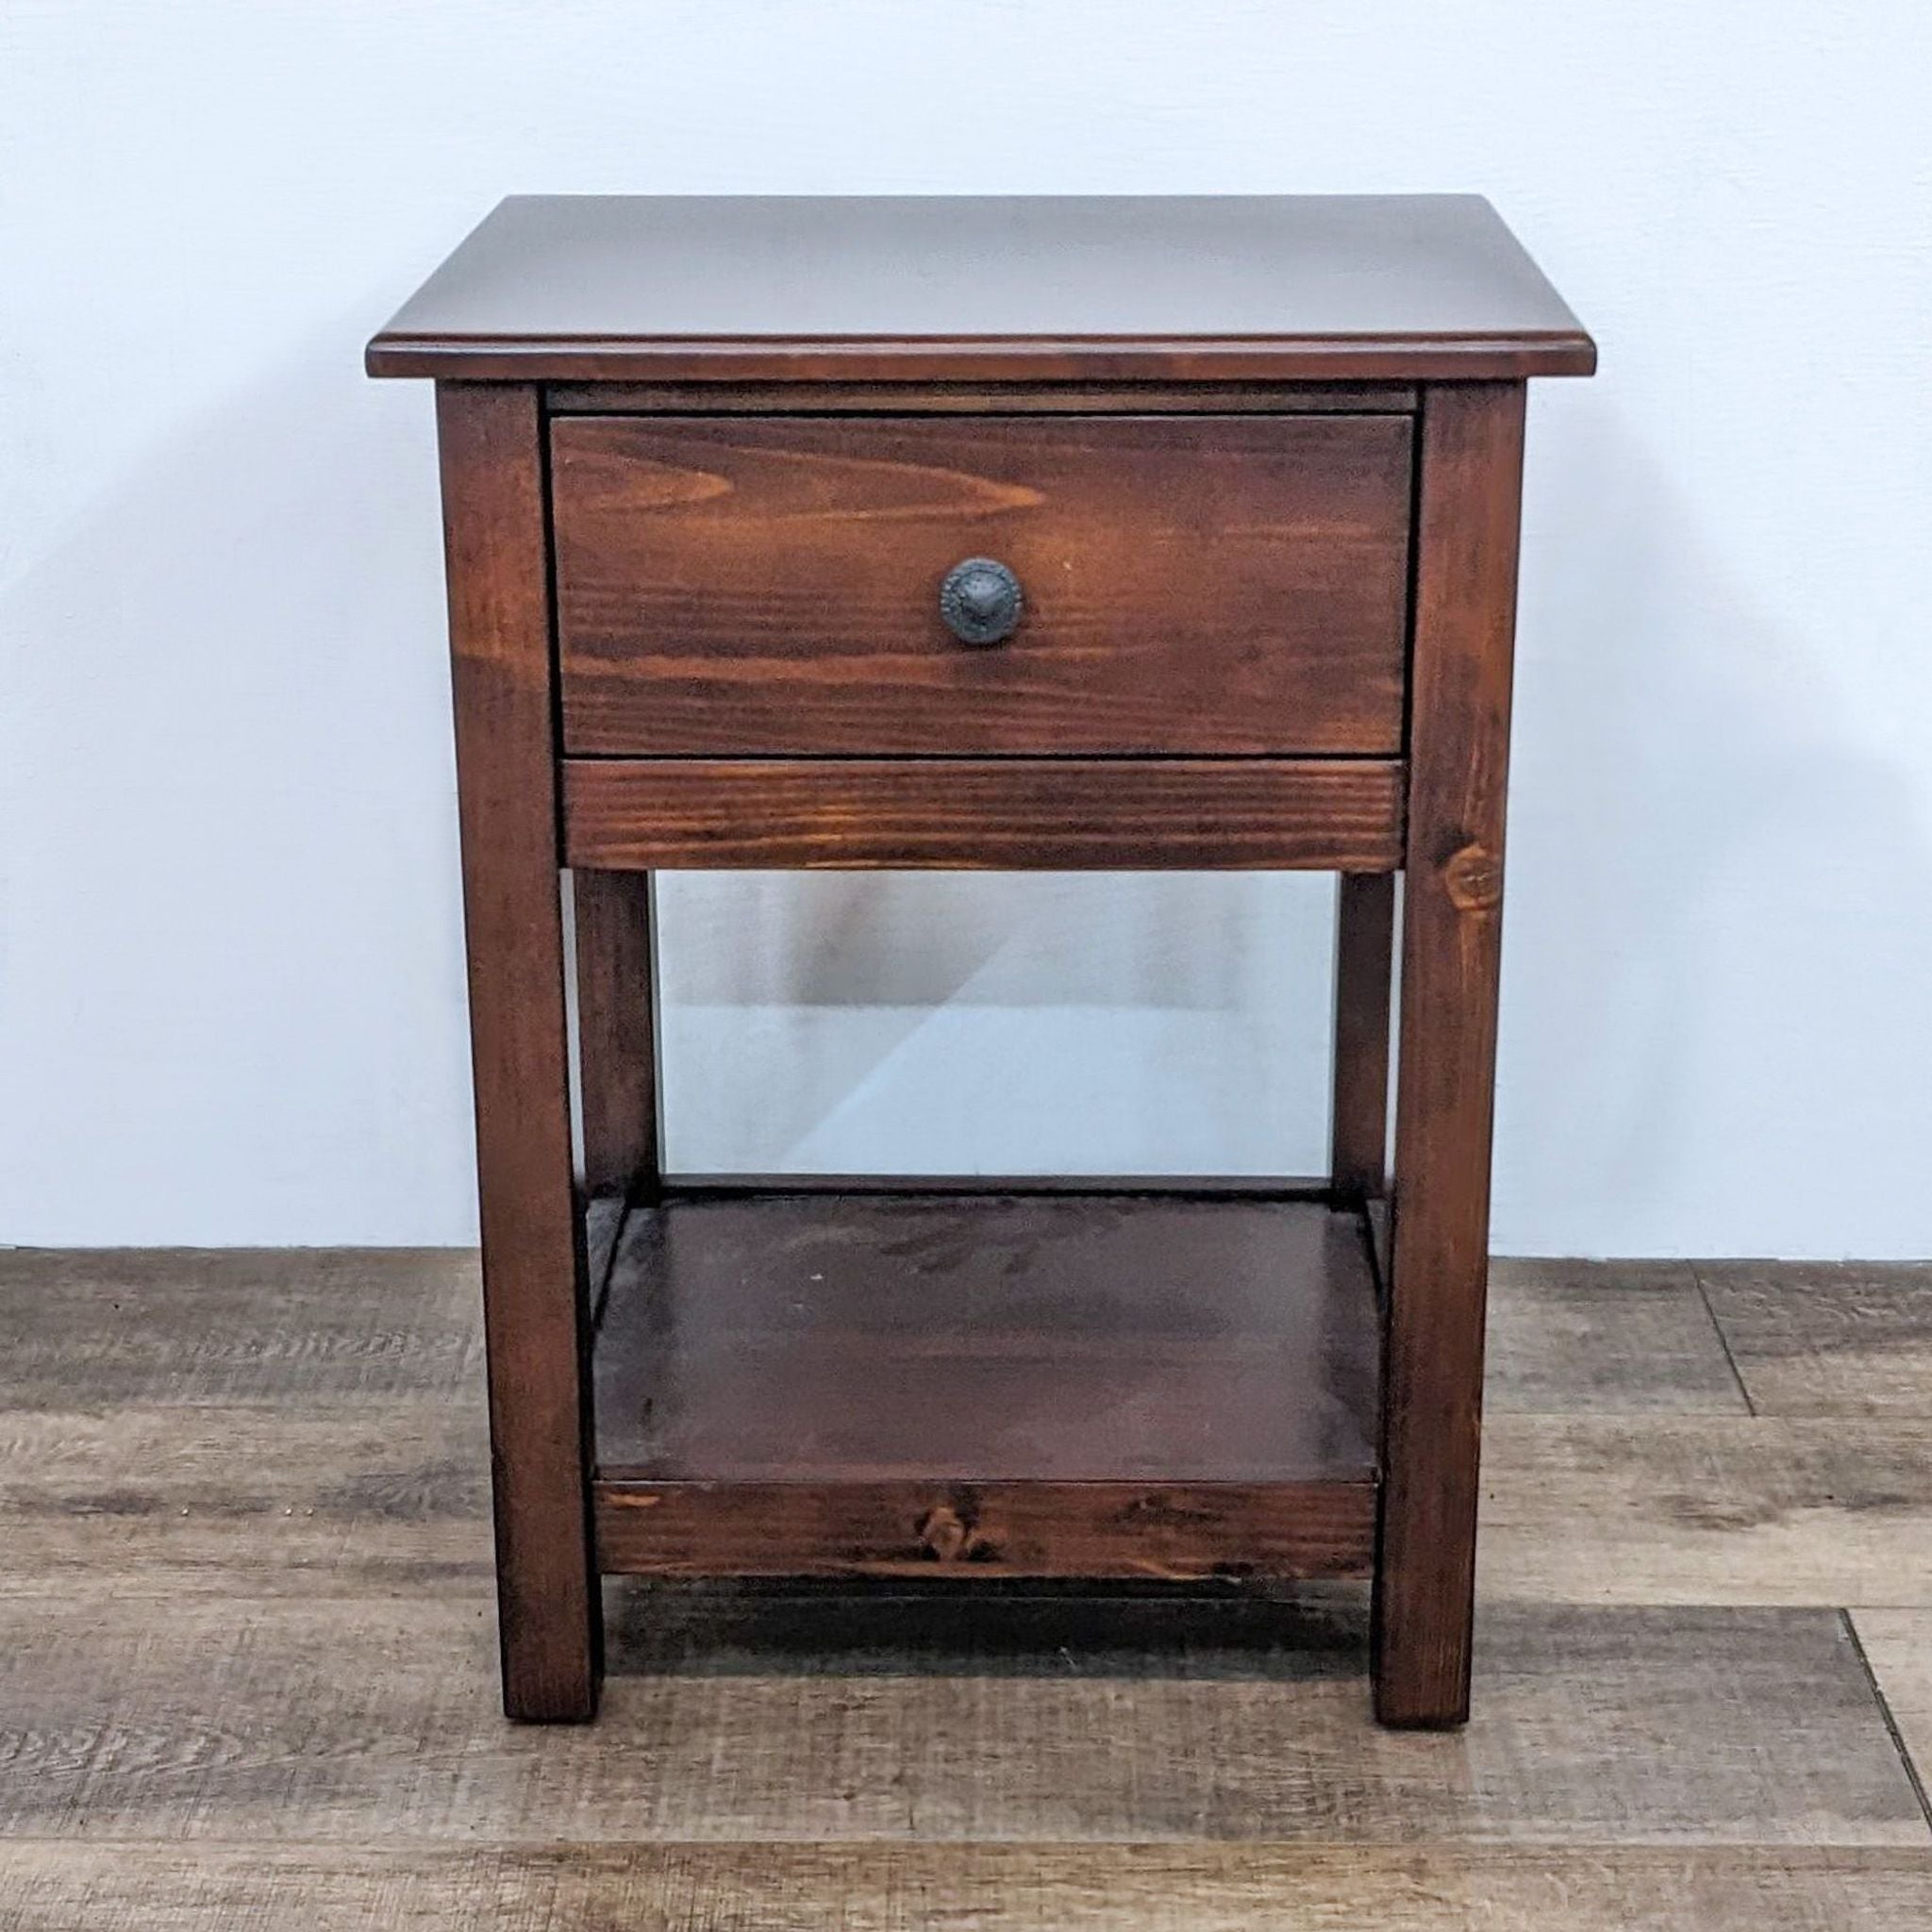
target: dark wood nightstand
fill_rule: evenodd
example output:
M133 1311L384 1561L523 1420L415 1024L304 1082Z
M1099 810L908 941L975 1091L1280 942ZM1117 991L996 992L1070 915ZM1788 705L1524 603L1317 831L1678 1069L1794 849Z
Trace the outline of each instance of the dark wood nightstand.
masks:
M1388 1724L1453 1724L1467 1714L1506 772L1525 378L1591 371L1592 342L1479 198L1107 200L513 199L501 206L369 346L371 373L438 380L475 1063L506 1708L524 1719L588 1718L598 1692L600 1574L1374 1577L1375 1709ZM1316 1183L702 1180L661 1172L654 1070L650 873L663 867L1314 868L1341 874L1332 1174ZM1406 877L1391 1184L1385 1172L1395 874ZM572 878L580 1022L575 1057L566 1025L563 869ZM581 1181L573 1168L572 1088L582 1104Z

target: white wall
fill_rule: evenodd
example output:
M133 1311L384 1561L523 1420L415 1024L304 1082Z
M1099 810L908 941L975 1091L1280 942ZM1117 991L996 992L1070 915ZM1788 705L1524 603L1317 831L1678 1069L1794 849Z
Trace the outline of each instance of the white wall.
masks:
M877 0L427 4L427 0L10 0L0 33L0 1239L39 1242L460 1242L474 1224L429 396L359 376L362 340L469 225L506 191L1103 192L1477 189L1491 195L1601 339L1603 375L1539 390L1533 409L1494 1228L1506 1251L1932 1255L1932 13L1918 0L1799 5L1357 1L1325 9L1256 0L920 6ZM679 880L670 893L674 1153L683 1164L1309 1167L1321 1158L1327 899L1320 880Z

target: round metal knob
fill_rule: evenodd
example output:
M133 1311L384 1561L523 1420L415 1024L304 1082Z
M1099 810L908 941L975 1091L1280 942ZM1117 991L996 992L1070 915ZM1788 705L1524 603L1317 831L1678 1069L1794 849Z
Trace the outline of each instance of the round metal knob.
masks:
M1024 595L1019 579L1008 566L988 558L972 558L956 564L946 575L940 590L940 608L944 622L959 641L975 646L998 643L1014 634L1024 613Z

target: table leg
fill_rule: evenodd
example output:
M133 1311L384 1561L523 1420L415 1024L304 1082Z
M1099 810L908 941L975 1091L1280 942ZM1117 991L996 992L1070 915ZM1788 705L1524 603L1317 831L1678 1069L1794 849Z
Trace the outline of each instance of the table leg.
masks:
M1507 768L1524 404L1521 383L1431 386L1423 405L1393 1195L1393 1268L1386 1326L1381 1519L1373 1611L1376 1715L1391 1725L1451 1726L1468 1716Z
M652 874L642 872L576 870L573 875L578 1010L578 1081L582 1116L585 1189L591 1196L614 1192L630 1198L653 1191L659 1172L658 1088L655 1038L655 959Z
M598 1582L590 1524L585 1267L573 1170L541 416L536 390L524 385L440 384L438 416L444 507L476 1125L504 1705L511 1718L583 1720L595 1712L600 1657Z
M1391 968L1395 879L1391 874L1344 874L1339 879L1335 978L1334 1066L1330 1174L1337 1192L1364 1201L1381 1195L1386 1188Z

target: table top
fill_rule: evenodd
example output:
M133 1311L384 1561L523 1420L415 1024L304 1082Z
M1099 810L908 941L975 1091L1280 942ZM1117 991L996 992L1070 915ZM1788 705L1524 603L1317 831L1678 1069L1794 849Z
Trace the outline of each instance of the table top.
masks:
M503 201L368 345L371 375L506 380L1481 380L1591 373L1595 344L1485 199L1467 195L894 198L521 196Z

